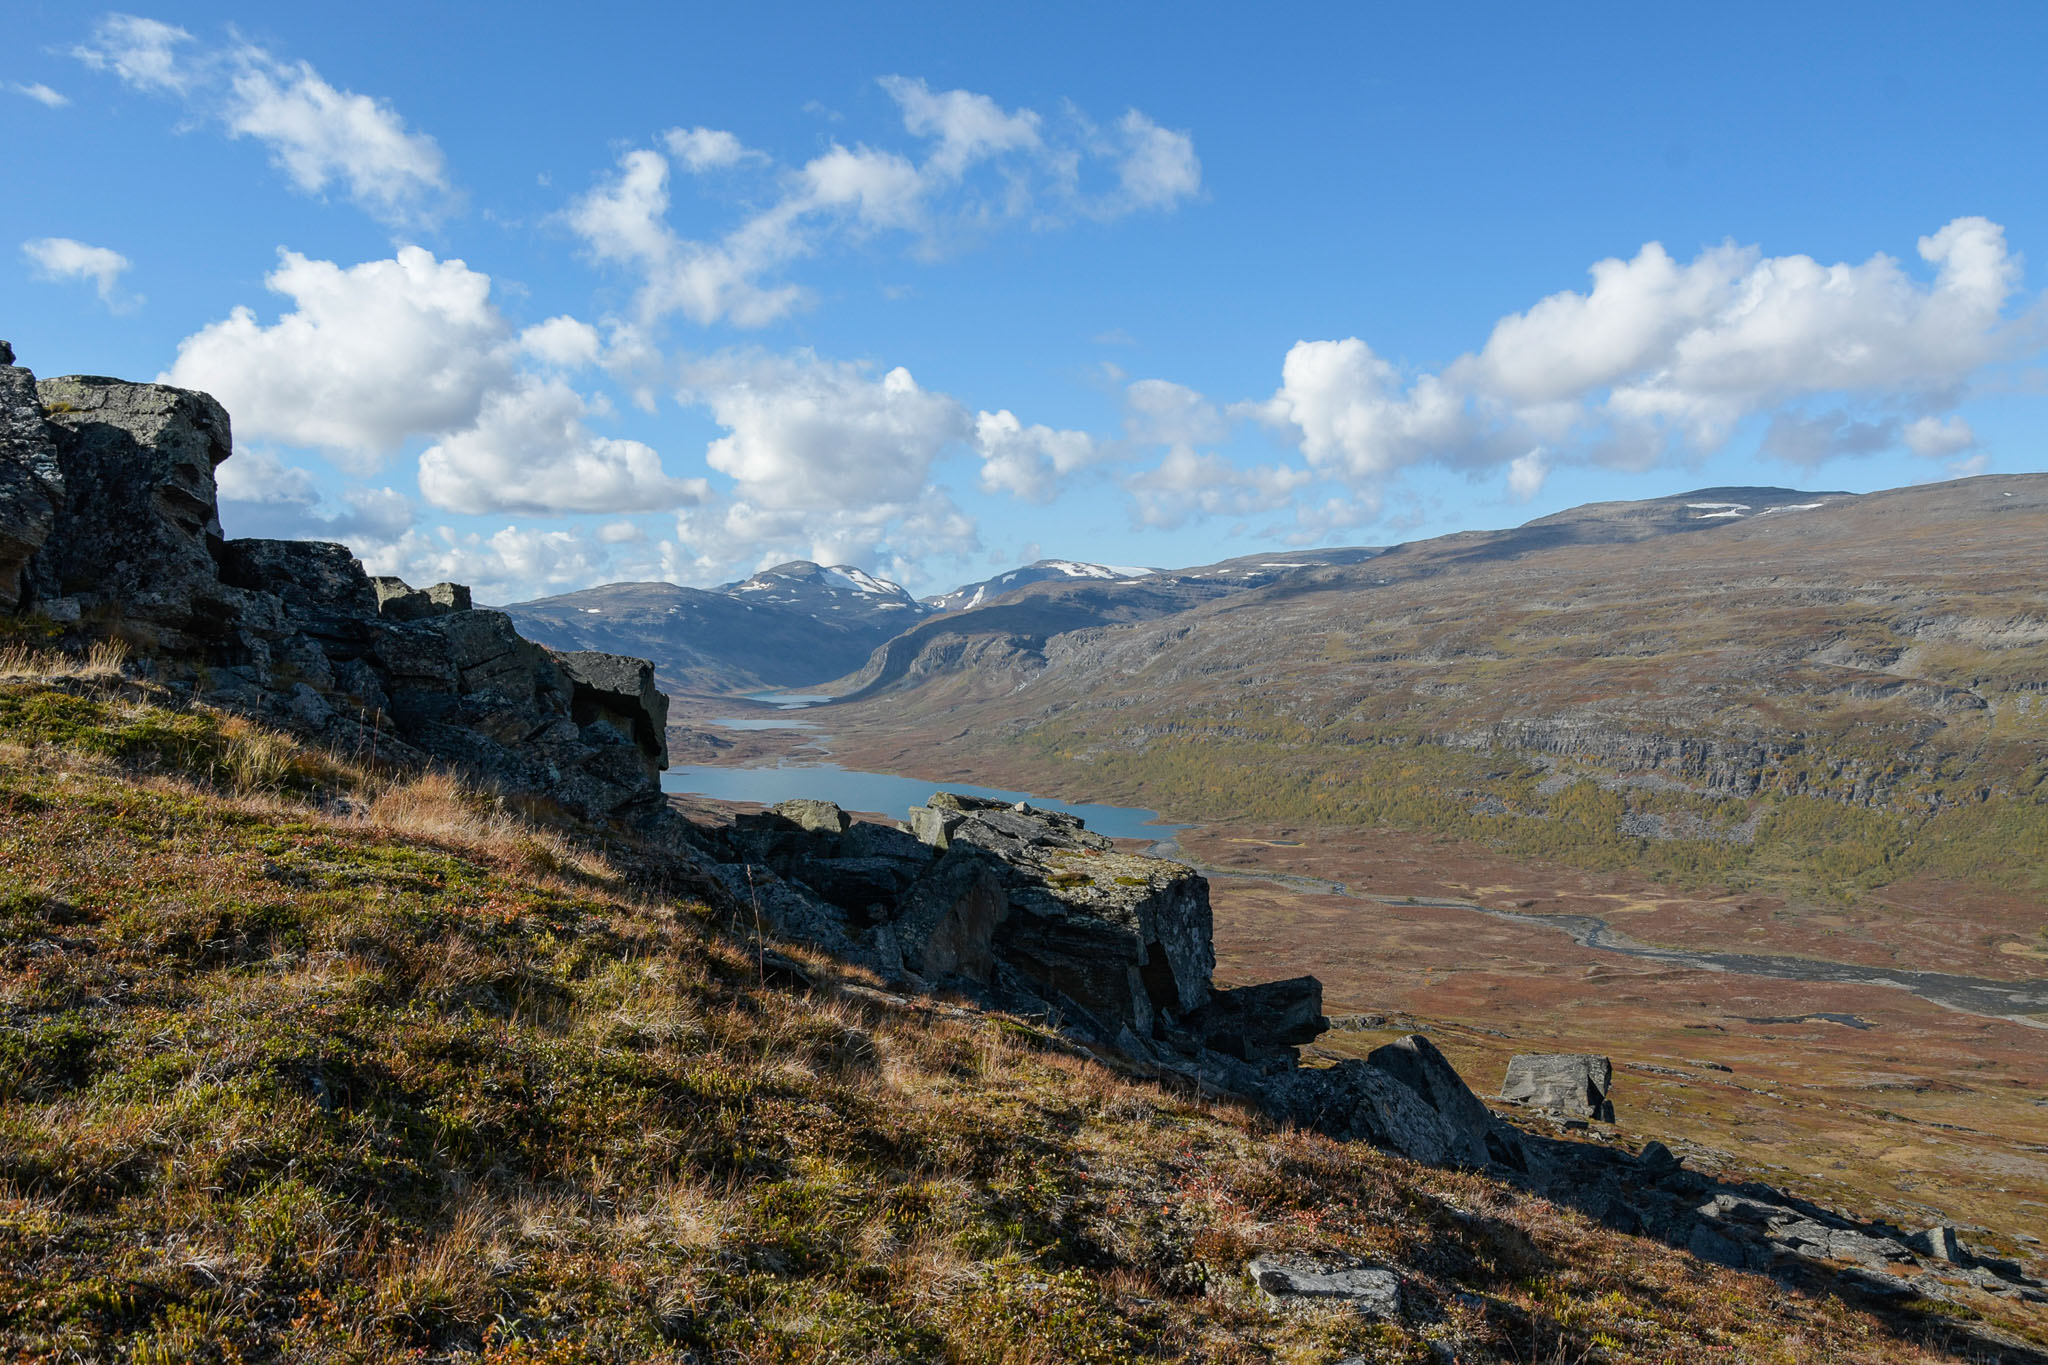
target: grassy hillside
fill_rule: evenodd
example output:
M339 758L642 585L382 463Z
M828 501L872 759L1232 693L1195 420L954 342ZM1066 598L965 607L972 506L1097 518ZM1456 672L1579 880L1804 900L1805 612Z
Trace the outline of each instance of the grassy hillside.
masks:
M1129 1082L1019 1022L883 996L811 959L807 988L695 902L663 891L686 871L658 850L589 844L447 778L384 776L209 712L179 709L99 664L60 669L16 652L0 666L0 1358L23 1361L1287 1361L1921 1360L1950 1358L1933 1337L1616 1234L1475 1177L1433 1172ZM1326 1313L1281 1317L1261 1306L1241 1270L1248 1256L1280 1249L1356 1253L1404 1268L1417 1311L1400 1327Z

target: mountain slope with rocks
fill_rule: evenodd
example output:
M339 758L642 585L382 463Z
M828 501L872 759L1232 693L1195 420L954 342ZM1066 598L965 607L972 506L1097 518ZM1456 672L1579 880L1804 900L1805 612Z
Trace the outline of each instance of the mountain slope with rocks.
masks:
M1007 629L1002 606L926 622L849 680L863 699L833 717L843 748L870 766L1034 763L1103 798L1133 797L1180 820L1224 815L1333 823L1399 823L1608 867L1632 858L1682 877L1749 877L1748 868L1798 866L1831 886L1866 886L1915 868L2047 890L2048 864L1996 850L2048 846L2048 594L2048 476L2019 474L1860 495L1721 488L1647 502L1587 507L1508 531L1466 533L1400 546L1354 565L1304 570L1151 619Z

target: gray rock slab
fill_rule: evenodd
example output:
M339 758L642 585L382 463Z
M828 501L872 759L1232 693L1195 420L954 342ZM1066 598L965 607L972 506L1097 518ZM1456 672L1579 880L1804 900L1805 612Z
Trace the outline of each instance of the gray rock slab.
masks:
M1399 1319L1402 1313L1402 1281L1396 1270L1353 1259L1326 1259L1296 1256L1254 1258L1245 1268L1268 1306L1283 1310L1314 1306L1347 1308L1370 1317L1390 1321Z
M1517 1054L1511 1059L1501 1091L1502 1100L1577 1117L1612 1121L1613 1111L1609 1095L1612 1085L1612 1065L1607 1057L1591 1054Z

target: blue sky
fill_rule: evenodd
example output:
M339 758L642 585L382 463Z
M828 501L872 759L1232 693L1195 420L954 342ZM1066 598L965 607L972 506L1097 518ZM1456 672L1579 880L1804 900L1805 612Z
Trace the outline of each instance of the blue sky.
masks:
M0 331L37 373L102 372L206 387L232 410L239 454L222 472L228 532L346 539L376 571L469 581L497 601L631 577L713 584L791 556L852 563L930 593L1040 555L1175 566L1278 547L1371 543L1519 521L1583 501L1745 483L1856 489L2047 467L2042 260L2048 263L2048 95L2039 76L2048 16L2038 5L1728 6L1656 14L1642 6L1297 6L1276 17L1236 7L701 6L443 7L368 2L341 8L167 4L131 13L16 3L0 83L10 154L0 166Z

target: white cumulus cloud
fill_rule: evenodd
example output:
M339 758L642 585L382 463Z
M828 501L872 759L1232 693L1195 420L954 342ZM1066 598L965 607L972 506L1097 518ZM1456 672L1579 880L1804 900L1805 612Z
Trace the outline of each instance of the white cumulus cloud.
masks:
M934 91L922 80L890 75L879 82L897 105L904 131L923 144L911 151L836 143L798 167L781 168L725 130L672 129L661 138L662 150L635 148L622 156L615 171L570 205L563 217L596 261L632 268L641 278L635 309L642 326L678 313L703 326L720 321L756 328L783 317L807 301L806 290L774 278L792 263L816 253L832 238L904 234L914 255L934 256L946 241L1014 220L1048 228L1079 214L1104 219L1141 211L1167 211L1200 190L1200 169L1190 136L1162 128L1134 109L1106 133L1074 115L1055 137L1049 120L1031 109L1007 109L987 95L965 90ZM693 172L752 164L769 180L767 204L713 241L684 237L669 222L671 159ZM1115 185L1093 190L1081 182L1089 166L1107 167Z
M1067 477L1098 459L1098 444L1087 431L1059 430L1040 424L1026 425L1006 408L997 412L980 411L976 417L974 443L982 462L980 482L987 491L1010 493L1028 502L1043 504L1052 501L1062 489Z
M460 514L661 511L703 500L709 490L704 480L668 477L656 451L641 442L597 436L585 424L590 404L562 380L526 377L515 386L488 394L473 426L447 436L419 456L419 484L422 495L434 505Z
M161 382L205 390L221 400L233 414L237 433L320 450L354 468L372 469L413 435L450 431L474 422L487 392L507 382L509 326L490 300L491 278L458 260L438 260L422 247L405 247L392 258L347 267L285 251L265 285L291 300L294 308L266 327L246 305L181 342L176 360Z
M1904 427L1903 442L1913 454L1929 458L1942 458L1957 455L1977 445L1977 437L1969 422L1960 416L1941 418L1923 415Z
M109 248L90 245L70 238L50 237L24 242L21 249L36 278L51 282L91 281L101 301L115 313L130 313L144 301L140 296L124 294L119 285L120 276L132 266L125 256Z
M1097 216L1114 216L1139 210L1168 208L1200 192L1200 165L1190 134L1164 128L1133 108L1116 124L1120 145L1115 160L1120 192L1103 200L1095 210Z
M1974 374L2015 354L2027 334L2015 312L2021 273L1999 224L1964 216L1916 242L1930 280L1881 253L1861 263L1823 264L1805 255L1767 257L1754 247L1716 246L1683 263L1653 242L1629 259L1594 264L1590 290L1559 292L1497 322L1484 346L1433 373L1403 374L1359 338L1300 341L1283 360L1281 388L1266 402L1239 406L1292 436L1312 468L1358 485L1372 486L1422 461L1470 470L1511 464L1535 446L1576 446L1603 463L1640 469L1668 455L1712 455L1751 418L1769 417L1764 453L1804 464L1906 444L1938 451L1968 428L1943 424Z
M1546 452L1540 447L1515 458L1508 466L1508 491L1517 502L1528 502L1538 495L1547 480L1550 468Z
M850 563L887 573L935 555L958 556L978 544L975 525L930 478L934 463L945 449L972 441L977 429L963 406L949 395L924 389L903 366L882 372L802 351L786 355L736 351L693 361L685 367L681 401L704 408L727 433L706 448L707 465L732 481L730 490L679 516L678 531L691 578L703 582L791 557Z
M524 329L519 336L519 346L523 352L544 364L565 370L577 370L598 364L604 352L602 337L594 326L567 315L559 315Z
M337 185L363 209L387 224L402 225L429 220L444 208L451 190L442 152L432 136L412 130L388 102L334 86L308 63L281 60L259 46L236 40L217 50L200 50L189 31L153 19L116 13L97 22L90 40L73 48L72 55L93 69L111 73L134 90L178 97L197 118L219 125L230 137L256 139L299 191L316 196Z
M663 135L663 143L670 153L693 172L729 167L751 158L759 158L760 154L752 152L732 132L699 127L687 129L672 129Z
M222 113L230 134L261 141L298 190L317 195L338 182L355 202L383 222L406 223L430 216L438 201L449 189L442 153L432 137L408 130L403 119L385 102L334 87L305 62L282 63L255 47L238 49Z
M1243 516L1279 508L1314 477L1305 471L1285 466L1238 467L1219 454L1197 452L1184 446L1170 449L1157 467L1128 476L1123 484L1131 496L1134 521L1143 526L1165 529L1178 528L1196 517Z
M823 359L805 350L785 357L753 352L730 354L694 362L686 371L684 400L701 404L728 434L710 443L706 458L712 468L734 480L736 497L762 508L823 509L903 503L919 495L934 459L949 442L968 439L971 429L964 408L950 396L921 388L907 369L898 366L878 376L852 363Z

